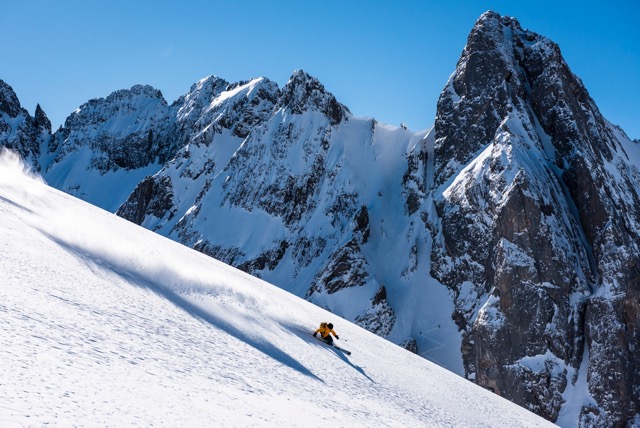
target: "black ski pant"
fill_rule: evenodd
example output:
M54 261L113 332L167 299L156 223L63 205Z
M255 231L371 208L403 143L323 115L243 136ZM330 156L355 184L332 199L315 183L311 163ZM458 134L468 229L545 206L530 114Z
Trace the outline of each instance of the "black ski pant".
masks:
M328 337L323 337L322 340L323 340L330 345L334 344L333 343L333 339L331 335L326 336Z

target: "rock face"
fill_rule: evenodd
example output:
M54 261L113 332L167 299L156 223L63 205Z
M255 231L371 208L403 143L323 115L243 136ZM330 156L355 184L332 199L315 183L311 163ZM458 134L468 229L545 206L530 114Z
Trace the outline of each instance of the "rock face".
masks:
M30 116L27 110L22 108L16 94L8 84L0 79L0 145L17 152L24 159L30 160L32 165L39 170L39 165L38 158L41 154L41 145L46 145L51 137L51 124L46 115L39 105L36 106L35 117Z
M432 274L455 291L455 319L464 333L462 350L467 377L555 422L560 415L567 391L577 386L580 367L586 370L592 402L583 404L579 417L583 426L619 426L636 416L640 404L637 349L638 305L638 255L639 229L638 170L626 152L634 144L603 118L579 79L571 73L556 44L538 35L522 29L516 20L488 12L477 21L455 71L439 99L435 130L435 179L434 198L440 221L434 239Z
M168 177L153 177L149 176L139 183L134 190L125 203L122 204L116 213L119 216L139 225L144 221L147 216L152 216L158 218L167 218L169 221L175 214L175 210L172 210L173 206L172 200L174 196L171 181Z
M353 116L316 78L296 70L283 88L264 77L235 83L210 75L194 84L187 93L169 106L158 90L142 84L84 103L55 134L40 107L31 118L8 85L0 81L0 145L12 148L35 165L50 184L170 238L262 278L330 310L533 411L564 426L623 426L640 422L640 363L638 338L640 299L638 247L640 240L640 146L604 119L579 79L570 70L554 42L522 28L515 19L488 12L476 22L456 68L440 96L434 129L418 133Z

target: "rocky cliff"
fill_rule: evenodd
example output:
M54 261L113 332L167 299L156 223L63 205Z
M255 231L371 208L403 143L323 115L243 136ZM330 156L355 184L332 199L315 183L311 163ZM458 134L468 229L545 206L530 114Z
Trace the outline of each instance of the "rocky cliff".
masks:
M38 160L41 154L41 146L46 146L51 137L51 123L44 112L38 104L35 113L33 117L21 106L17 96L12 88L5 82L0 79L0 145L9 148L21 155L24 159L28 159L37 170L40 164Z
M462 349L467 377L554 421L560 416L569 391L577 388L579 377L587 375L589 403L583 403L579 415L583 426L620 426L637 414L639 401L637 356L639 236L638 169L628 151L637 151L634 143L604 119L581 82L569 69L556 44L541 36L522 29L516 20L486 12L473 29L455 71L439 99L435 130L435 205L439 215L434 240L432 274L455 291L455 318L464 334Z

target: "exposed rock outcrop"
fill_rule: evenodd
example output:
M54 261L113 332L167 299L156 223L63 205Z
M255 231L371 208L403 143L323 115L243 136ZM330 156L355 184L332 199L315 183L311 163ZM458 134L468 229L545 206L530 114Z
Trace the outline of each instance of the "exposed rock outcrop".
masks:
M637 348L637 289L639 204L637 188L632 183L638 173L610 124L604 120L579 79L571 73L557 45L541 36L522 29L516 20L489 12L481 17L474 28L454 74L440 97L436 122L435 167L435 202L441 221L434 244L432 274L453 289L456 295L456 319L464 334L463 355L468 377L551 420L556 420L564 403L563 393L576 384L579 366L587 365L590 391L596 405L582 407L581 420L584 425L613 426L624 424L636 414L640 397L633 386L638 384L636 362L632 350Z
M33 117L22 107L14 90L5 82L0 79L0 145L12 150L17 153L39 171L41 167L38 159L41 154L42 147L46 148L51 138L51 123L38 103Z

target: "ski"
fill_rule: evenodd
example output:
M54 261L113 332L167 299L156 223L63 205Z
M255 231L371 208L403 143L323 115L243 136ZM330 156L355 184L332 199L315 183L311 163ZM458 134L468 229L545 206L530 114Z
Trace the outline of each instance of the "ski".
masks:
M351 352L334 344L330 344L320 338L313 336L314 335L310 333L306 333L310 335L315 338L314 339L318 340L328 346L330 346L346 354L347 355L351 355Z
M330 345L332 346L336 349L339 350L348 355L351 355L351 352L343 348L339 347L336 345Z

